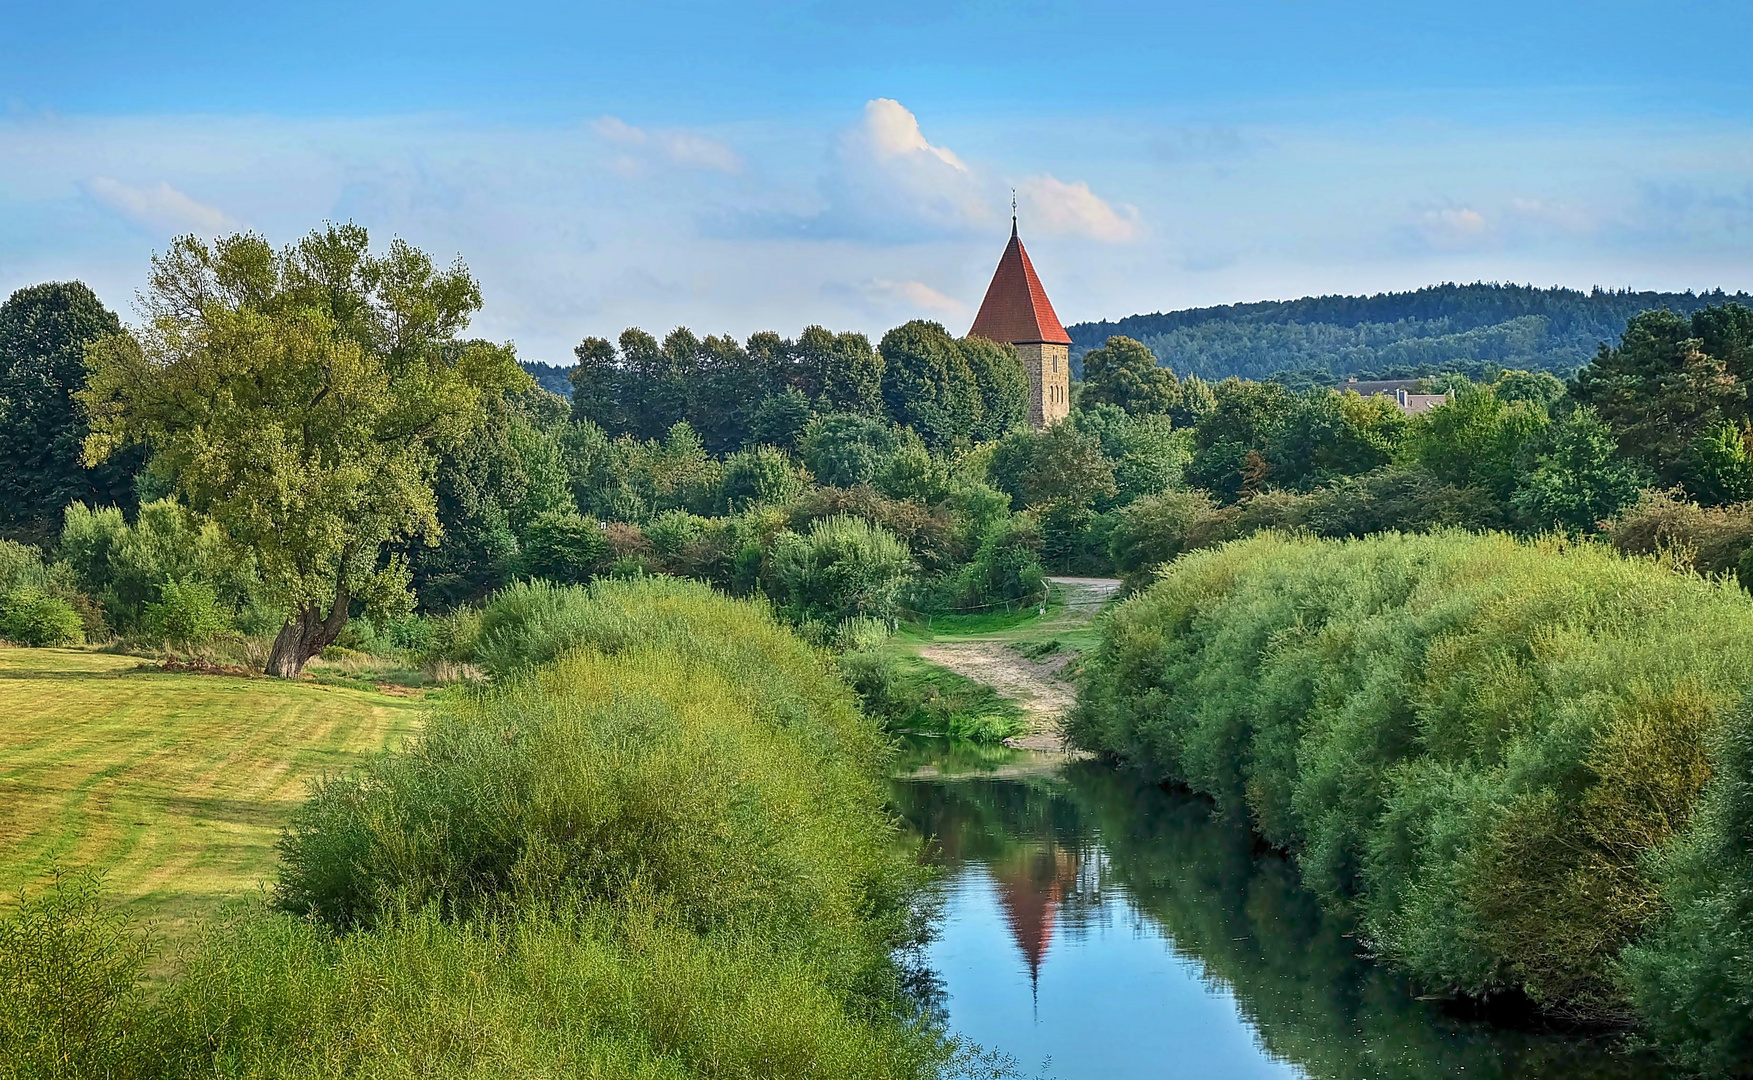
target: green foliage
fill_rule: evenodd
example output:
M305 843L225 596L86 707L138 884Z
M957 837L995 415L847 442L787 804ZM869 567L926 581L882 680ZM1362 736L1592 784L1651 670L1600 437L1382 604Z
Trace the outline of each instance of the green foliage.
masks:
M865 415L841 413L817 416L807 427L800 441L802 460L818 483L838 487L851 487L870 482L902 445L902 440L892 425Z
M17 290L0 307L0 532L45 539L51 538L66 505L74 501L127 504L134 498L133 475L139 465L138 455L127 455L94 470L81 467L81 445L89 430L74 401L86 384L85 347L122 329L119 319L81 282L43 284Z
M1675 492L1646 492L1635 504L1607 523L1605 535L1614 547L1629 554L1654 555L1704 574L1734 573L1748 550L1753 547L1753 503L1704 508Z
M1728 420L1720 420L1699 432L1688 445L1685 463L1688 488L1699 501L1707 505L1718 505L1745 501L1753 497L1753 455L1748 446L1753 430L1747 430Z
M1646 476L1637 466L1618 457L1611 432L1588 406L1574 408L1547 431L1544 449L1535 456L1532 469L1521 477L1510 501L1523 527L1534 532L1556 529L1579 535L1590 535L1637 499Z
M1270 535L1180 558L1156 584L1110 616L1069 732L1079 746L1129 757L1162 779L1184 783L1248 818L1262 837L1295 853L1303 877L1328 903L1355 915L1376 951L1434 990L1476 995L1519 989L1554 1012L1598 1018L1621 1017L1628 1005L1615 960L1662 911L1662 882L1652 874L1675 844L1687 843L1700 794L1718 767L1717 733L1730 726L1753 663L1736 643L1753 630L1753 601L1737 588L1684 576L1654 562L1624 559L1600 547L1447 533L1338 543Z
M277 905L339 925L374 925L393 915L398 900L436 904L447 914L493 915L505 901L533 904L615 899L633 893L702 932L737 927L778 940L815 942L822 959L861 966L878 963L883 936L903 932L904 912L895 908L907 871L888 841L880 784L886 744L815 654L756 607L716 596L702 585L650 580L598 583L587 590L520 585L518 603L563 597L569 641L554 647L554 622L484 613L482 647L565 658L484 696L456 701L439 712L407 751L322 784L286 834ZM540 640L514 643L519 632Z
M819 326L810 326L800 335L794 348L796 364L807 394L822 412L860 415L879 418L885 415L882 390L885 361L863 334L848 332L834 334Z
M768 561L769 596L797 622L819 621L834 625L852 616L892 619L913 564L907 547L883 528L858 517L838 516L815 521L803 535L788 531L776 535Z
M815 414L807 397L795 387L786 387L762 400L750 418L744 437L744 442L787 448L794 447Z
M1717 738L1711 780L1700 801L1690 831L1656 867L1663 905L1650 932L1623 953L1623 969L1634 1005L1656 1039L1678 1055L1685 1064L1714 1075L1741 1076L1753 1071L1753 971L1746 962L1746 937L1753 920L1753 841L1746 824L1753 819L1753 713L1746 706Z
M1113 463L1103 455L1101 443L1074 423L1059 423L1040 431L1015 430L999 442L987 470L993 487L1010 495L1013 509L1065 502L1084 509L1117 494Z
M1565 377L1590 360L1600 342L1616 340L1630 318L1654 307L1689 313L1710 305L1753 303L1753 296L1565 289L1479 283L1436 285L1410 292L1357 296L1330 296L1239 304L1130 317L1116 321L1070 325L1074 359L1118 333L1141 341L1171 368L1214 381L1233 376L1263 380L1279 372L1313 370L1330 386L1350 375L1366 378L1403 378L1445 370L1466 370L1477 374L1487 366L1552 372Z
M928 602L934 611L975 612L997 609L1011 610L1037 604L1046 597L1046 581L1041 562L1042 538L1038 525L1026 515L994 519L982 536L978 546L964 566L941 582Z
M1030 383L1013 346L995 343L982 338L970 337L957 340L956 345L974 379L980 398L979 422L965 434L975 442L985 442L1000 438L1007 432L1025 425L1028 421L1030 405Z
M1115 570L1122 575L1129 589L1138 590L1151 578L1157 568L1171 561L1188 549L1195 527L1216 512L1217 506L1208 494L1197 489L1165 492L1137 500L1117 512L1117 519L1110 535L1110 554Z
M899 422L912 428L931 448L944 448L969 437L984 424L981 386L960 345L939 323L915 320L886 332L878 348L884 359L883 394L891 414Z
M30 586L20 586L0 594L0 638L21 645L39 647L79 644L84 642L84 622L67 599L47 594Z
M144 606L142 622L144 629L155 638L186 647L206 643L229 628L230 620L212 585L199 581L178 582L168 579L160 586L159 599Z
M1198 422L1195 432L1192 458L1186 469L1187 482L1206 488L1225 501L1233 501L1245 493L1258 490L1267 483L1268 467L1265 455L1272 435L1291 406L1292 395L1279 384L1246 382L1228 378L1213 388L1213 406Z
M483 399L529 382L508 349L481 345L446 349L481 302L478 288L461 264L439 271L425 254L397 240L382 257L370 255L364 228L330 225L277 254L257 235L234 235L209 245L185 236L155 260L144 302L152 322L138 334L114 334L90 349L90 381L79 397L93 418L85 452L94 464L131 443L149 447L153 474L173 482L191 509L214 520L227 538L254 556L267 600L289 620L268 666L275 674L291 675L338 634L355 596L387 609L406 596L407 566L388 552L389 543L439 532L431 474L439 451L457 444L481 420Z
M1265 455L1271 481L1275 486L1304 489L1346 477L1366 474L1391 462L1409 424L1393 399L1380 395L1364 398L1353 392L1313 390L1296 396L1271 437Z
M1719 456L1711 452L1708 433L1726 423L1743 429L1748 418L1747 389L1730 365L1731 357L1740 365L1749 335L1739 329L1753 323L1753 313L1735 304L1695 311L1691 320L1666 309L1647 311L1630 320L1618 347L1603 346L1591 364L1577 375L1570 392L1579 402L1593 406L1613 430L1622 450L1654 473L1664 484L1684 483L1695 496L1704 496L1706 487L1720 485ZM1707 341L1725 355L1716 355L1706 350ZM1703 465L1704 476L1692 471ZM1695 443L1703 435L1706 445Z
M1116 406L1131 414L1150 415L1170 415L1182 405L1181 385L1171 369L1160 366L1157 357L1142 343L1124 336L1111 336L1101 348L1088 350L1082 357L1083 398L1080 405L1084 408L1100 404Z
M587 581L602 569L609 555L609 544L602 528L597 522L572 512L550 512L539 516L531 523L524 537L521 568L528 575L561 584L578 584Z
M1192 429L1176 429L1167 416L1153 415L1134 417L1108 403L1074 409L1067 420L1081 431L1097 440L1103 456L1113 463L1114 496L1097 498L1095 505L1100 509L1123 506L1143 496L1157 493L1180 484L1191 455Z
M1490 386L1469 386L1458 393L1452 402L1417 416L1407 428L1399 457L1428 471L1437 481L1461 488L1476 487L1491 493L1500 502L1509 498L1525 465L1544 436L1550 420L1543 408L1524 401L1505 403Z
M19 899L18 907L0 924L0 1059L8 1077L74 1078L124 1076L141 1053L141 1033L136 1028L142 1008L140 981L150 954L145 937L131 931L101 900L101 879L93 872L56 867L44 889Z
M677 581L642 581L584 589L569 656L487 690L452 696L410 747L320 783L284 838L278 914L245 907L206 927L175 969L143 996L138 944L103 916L94 898L51 893L0 925L0 1053L11 1075L166 1080L224 1077L614 1076L674 1080L723 1076L903 1080L948 1074L956 1047L904 997L892 951L913 941L919 874L883 808L888 742L818 655L756 608Z
M785 505L796 499L807 486L807 478L789 456L771 446L756 446L730 454L723 463L721 486L723 506L732 512L744 511L760 505Z
M110 624L125 634L156 634L148 610L165 599L166 588L198 585L212 593L215 612L227 623L233 615L243 614L249 623L261 621L250 614L258 587L253 561L247 553L228 543L214 522L203 521L172 499L143 503L130 524L118 507L89 508L78 502L67 507L56 555L71 568L81 588L100 602ZM279 621L271 614L268 623Z

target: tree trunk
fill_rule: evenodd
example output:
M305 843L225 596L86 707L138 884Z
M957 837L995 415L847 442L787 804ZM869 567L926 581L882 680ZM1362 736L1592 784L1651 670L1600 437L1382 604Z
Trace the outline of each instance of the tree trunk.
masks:
M338 586L333 606L326 617L316 605L304 608L285 624L275 639L265 670L267 674L285 678L295 678L300 675L305 664L335 640L347 622L350 593L343 582Z

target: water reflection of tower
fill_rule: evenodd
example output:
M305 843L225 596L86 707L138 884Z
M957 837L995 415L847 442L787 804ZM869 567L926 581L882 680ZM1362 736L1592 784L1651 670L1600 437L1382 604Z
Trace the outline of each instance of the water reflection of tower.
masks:
M993 862L990 867L1012 936L1028 964L1032 995L1038 995L1039 970L1051 941L1058 914L1069 893L1076 890L1081 863L1079 854L1049 841L1044 844L1026 845Z

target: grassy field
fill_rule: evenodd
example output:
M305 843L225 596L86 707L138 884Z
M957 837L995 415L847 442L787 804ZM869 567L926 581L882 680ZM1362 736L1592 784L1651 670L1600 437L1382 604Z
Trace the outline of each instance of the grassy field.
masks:
M398 743L417 728L425 706L420 700L347 687L243 677L168 673L145 667L138 658L74 650L0 648L0 895L10 895L40 878L53 861L104 868L110 893L133 915L150 919L170 937L231 895L252 891L273 875L277 831L313 776L347 767L369 753Z

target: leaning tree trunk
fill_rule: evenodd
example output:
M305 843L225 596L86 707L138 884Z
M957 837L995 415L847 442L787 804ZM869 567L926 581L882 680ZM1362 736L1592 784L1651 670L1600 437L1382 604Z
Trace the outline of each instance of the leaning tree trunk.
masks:
M266 673L277 677L294 678L300 675L305 664L336 640L347 621L350 592L344 583L338 586L333 606L326 616L317 605L301 609L283 627L275 639L266 667Z

